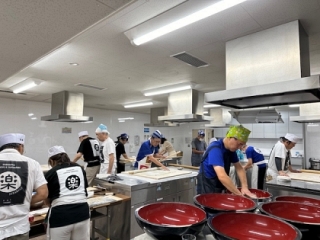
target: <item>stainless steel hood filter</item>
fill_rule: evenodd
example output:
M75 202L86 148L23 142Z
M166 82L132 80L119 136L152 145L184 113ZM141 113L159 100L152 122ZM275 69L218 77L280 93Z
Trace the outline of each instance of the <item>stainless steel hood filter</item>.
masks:
M164 121L160 121L158 120L158 116L167 115L167 107L162 107L158 108L154 108L150 109L150 123L145 123L144 126L147 127L170 127L179 126L179 124L177 123L168 122Z
M84 95L81 93L73 93L66 91L56 93L52 94L51 111L51 115L41 117L42 122L43 121L66 122L84 122L93 121L93 118L88 116L83 116L84 100Z
M226 90L213 92L204 94L206 102L238 109L242 109L258 107L319 102L320 96L320 79L319 75L310 76L309 44L307 35L298 20L243 37L227 42L226 47Z
M276 111L278 110L272 109L262 109L260 110L240 110L230 111L231 115L238 121L242 124L253 123L284 123L281 117L281 114Z
M165 121L181 123L186 122L201 122L210 121L214 119L209 116L203 116L204 93L198 91L194 89L189 89L181 91L170 93L168 99L168 103L167 114L163 116L159 116L158 119L160 121Z

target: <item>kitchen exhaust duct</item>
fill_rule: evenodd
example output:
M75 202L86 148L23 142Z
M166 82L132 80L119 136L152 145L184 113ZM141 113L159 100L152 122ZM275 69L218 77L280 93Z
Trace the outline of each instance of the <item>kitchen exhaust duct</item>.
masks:
M290 116L290 121L300 123L319 123L320 121L320 103L312 103L308 104L301 104L299 107L299 116Z
M212 108L214 109L210 109L210 116L214 118L213 119L209 124L205 124L205 127L208 128L224 128L229 127L233 125L239 125L239 122L233 118L231 114L229 113L228 109L222 108Z
M198 91L194 89L183 90L183 91L169 93L168 102L167 114L158 117L158 121L164 121L181 123L184 122L204 122L213 120L213 118L209 116L203 116L204 93Z
M259 107L319 102L320 98L320 75L310 76L310 65L308 36L298 20L246 36L227 42L226 47L226 90L213 92L204 94L206 102L229 107L236 109L243 109Z
M281 114L274 109L257 109L253 110L238 110L230 111L231 115L240 123L242 124L253 123L284 123L282 117L281 119Z
M41 119L42 121L65 122L88 122L93 121L93 117L83 116L84 101L84 97L83 93L74 93L66 91L56 93L52 94L51 109L51 115L47 116L42 116Z
M179 126L179 124L177 123L168 122L160 121L158 120L158 116L166 115L167 113L167 107L161 107L157 108L151 108L150 111L150 123L145 123L144 126L147 127L170 127Z

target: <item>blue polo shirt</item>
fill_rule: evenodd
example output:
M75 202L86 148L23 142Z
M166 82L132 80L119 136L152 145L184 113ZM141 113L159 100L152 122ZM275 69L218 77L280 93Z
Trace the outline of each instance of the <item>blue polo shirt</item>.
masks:
M248 146L246 150L246 153L247 159L251 158L253 163L256 163L264 160L264 157L261 151L260 150L260 149L252 147L253 146ZM266 167L266 163L262 164L259 164L258 167L261 168Z
M151 144L150 140L146 140L148 141L143 142L139 150L134 167L137 168L138 166L138 161L142 160L144 158L149 155L158 153L159 149L159 145L155 147L151 145Z
M203 163L205 173L206 177L211 178L215 177L217 176L215 171L213 167L215 166L219 166L224 167L224 161L223 157L225 152L228 151L224 146L223 141L223 139L221 139L213 142L208 146L208 150L212 146L217 146L209 151L208 155L205 159ZM234 163L239 162L236 152L231 152L232 156L231 157L231 162ZM200 167L200 172L202 172L202 164Z

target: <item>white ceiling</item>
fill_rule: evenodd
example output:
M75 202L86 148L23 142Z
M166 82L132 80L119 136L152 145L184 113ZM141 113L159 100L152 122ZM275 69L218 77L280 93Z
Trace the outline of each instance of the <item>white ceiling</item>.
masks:
M52 93L64 90L85 93L85 106L109 109L124 110L123 104L154 100L154 107L167 105L167 96L145 97L141 91L181 82L194 82L198 90L208 92L225 89L225 43L229 40L295 20L300 19L309 36L312 74L320 74L320 22L319 18L320 0L249 0L239 5L140 46L133 46L124 33L134 27L166 11L166 17L157 16L156 25L173 17L179 17L213 3L218 0L172 0L168 1L158 0L139 0L135 1L123 0L79 0L57 1L45 0L23 1L2 0L0 4L0 27L1 31L0 44L0 89L4 90L28 77L43 79L44 83L27 91L27 95L6 93L0 93L0 97L16 98L37 101L50 101ZM197 69L169 56L184 51L185 51L209 63L208 67ZM108 89L101 91L75 86L76 82ZM149 108L137 108L129 111L149 112ZM79 66L70 66L71 62L79 63Z

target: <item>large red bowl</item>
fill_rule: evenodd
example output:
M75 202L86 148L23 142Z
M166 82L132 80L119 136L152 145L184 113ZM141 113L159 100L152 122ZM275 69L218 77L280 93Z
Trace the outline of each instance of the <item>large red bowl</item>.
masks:
M206 221L206 213L201 209L193 205L185 203L169 202L161 202L157 203L154 203L140 207L141 208L136 209L135 214L136 219L140 227L148 234L157 239L181 239L181 235L186 234L192 234L196 235L200 233L203 229L205 225Z
M304 232L306 230L311 231L315 231L316 233L320 233L320 207L317 207L305 204L285 201L278 201L274 202L264 203L258 207L261 212L270 216L276 217L286 221L294 225Z
M232 194L210 193L208 194L204 194L196 195L194 198L194 203L204 209L207 213L211 213L213 214L221 212L234 212L249 211L253 211L255 210L257 205L254 201L250 199L245 197Z
M281 220L271 217L265 215L250 213L233 213L222 213L210 218L208 221L208 225L212 233L216 239L235 239L258 240L264 240L268 239L277 240L296 240L301 239L302 235L298 229L291 225Z
M261 200L263 202L267 201L271 201L273 196L272 195L272 194L266 191L265 191L258 189L254 189L250 188L249 191L257 196L257 198L251 198L254 200ZM227 190L227 193L231 193L231 192ZM239 191L241 191L241 188L238 188Z
M287 201L306 204L312 205L318 207L320 207L320 199L310 198L311 197L294 196L279 196L275 198L275 201Z

